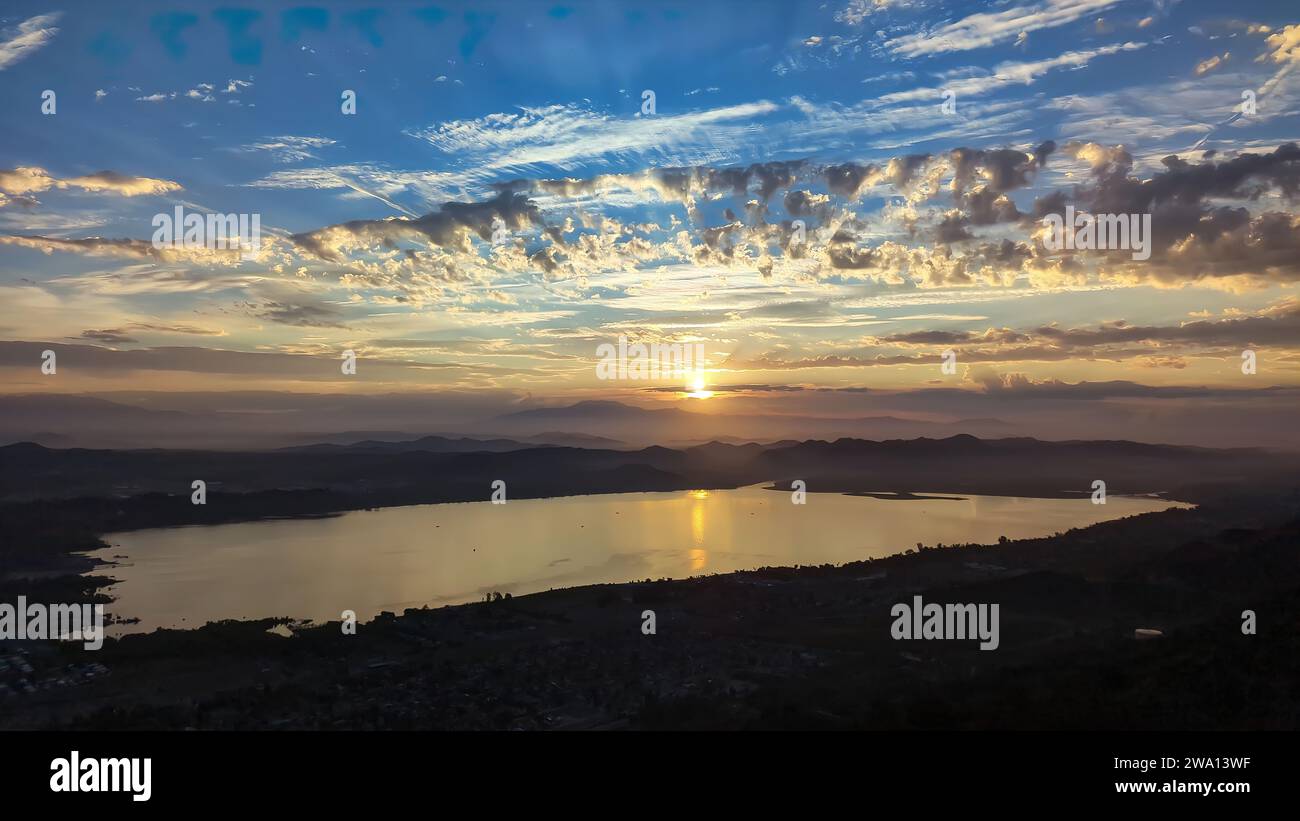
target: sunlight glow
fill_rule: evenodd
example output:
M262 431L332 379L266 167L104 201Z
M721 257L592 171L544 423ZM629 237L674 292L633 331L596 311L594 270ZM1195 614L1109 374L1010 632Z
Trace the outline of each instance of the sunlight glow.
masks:
M699 372L695 376L691 385L692 389L687 395L693 398L702 399L707 399L714 395L713 391L706 390L706 383L704 377L703 372Z

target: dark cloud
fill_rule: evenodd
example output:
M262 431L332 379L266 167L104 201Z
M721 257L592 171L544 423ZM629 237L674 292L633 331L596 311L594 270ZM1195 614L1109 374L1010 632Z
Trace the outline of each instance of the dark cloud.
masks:
M969 214L971 225L989 225L1006 222L1014 222L1020 218L1021 214L1013 201L990 186L973 190L966 196L964 205Z
M982 170L989 181L987 187L996 194L1007 192L1028 185L1037 169L1055 149L1055 142L1049 141L1040 145L1032 155L1013 149L978 150L963 147L952 150L949 155L954 174L954 193L959 195L975 180L977 171Z
M887 167L886 172L889 181L897 187L902 188L908 185L915 174L929 162L932 156L928 153L899 156L891 160Z
M121 329L89 329L84 331L80 334L79 338L106 344L129 344L138 342L139 341L127 335L125 331Z
M1215 355L1232 355L1247 348L1266 347L1292 347L1300 345L1300 300L1287 300L1276 305L1260 315L1196 320L1170 326L1132 325L1124 321L1106 322L1093 327L1063 328L1050 324L1029 329L991 328L981 331L950 331L932 330L900 333L874 338L878 345L897 345L972 346L958 350L961 358L1008 359L1002 352L996 353L987 346L1033 346L1009 348L1012 360L1018 356L1028 359L1055 358L1065 355L1083 358L1125 359L1142 356L1162 356L1200 352Z
M543 224L539 209L526 195L504 191L494 198L483 202L446 202L439 210L414 219L358 220L294 235L290 238L301 248L318 257L339 262L343 256L330 244L339 232L373 243L395 248L400 241L422 240L436 246L465 249L467 234L477 235L484 242L492 242L494 226L503 224L510 231Z
M10 244L46 250L64 250L96 255L126 256L146 259L162 257L158 250L154 248L149 241L136 239L115 239L95 237L76 239L53 238L37 235L15 235L0 237L0 243Z
M1162 162L1166 169L1145 180L1130 175L1132 158L1120 148L1098 157L1099 148L1082 156L1092 156L1094 183L1078 188L1075 199L1097 213L1144 213L1161 204L1198 206L1208 198L1257 199L1271 189L1278 189L1289 199L1294 199L1300 188L1300 148L1294 143L1286 143L1267 155L1246 153L1222 162L1208 161L1193 164L1175 156L1166 157ZM1076 153L1084 152L1076 146Z
M1300 300L1281 303L1266 315L1195 320L1176 326L1136 326L1121 322L1107 324L1091 329L1063 329L1052 326L1044 326L1029 332L1037 338L1076 348L1083 348L1124 343L1150 342L1155 343L1181 343L1202 346L1221 346L1239 349L1255 346L1277 345L1300 346Z
M345 327L342 321L340 312L332 306L269 300L260 302L240 302L235 306L245 310L252 316L282 324L305 327L321 327L340 328Z
M845 243L835 243L827 248L827 257L833 268L856 270L878 268L881 261L877 253L869 248L861 248Z
M794 190L789 192L784 196L783 204L788 214L794 217L817 215L822 215L825 209L822 207L825 197L821 197L805 190Z
M758 183L758 194L765 200L769 199L778 189L788 188L795 182L795 171L803 164L800 162L771 162L750 166L750 170Z
M951 345L969 341L973 337L972 332L954 331L928 330L896 334L879 338L879 342L888 343L920 344L933 345Z
M1151 215L1151 259L1140 265L1127 264L1131 252L1115 250L1095 253L1115 265L1114 273L1172 283L1233 276L1288 282L1300 280L1300 223L1292 214L1275 211L1255 213L1243 205L1225 205L1213 201L1225 199L1256 201L1273 190L1292 202L1300 192L1300 147L1289 142L1266 154L1245 153L1219 163L1207 156L1202 162L1190 162L1173 155L1162 160L1165 170L1143 179L1132 175L1133 158L1121 147L1108 148L1094 144L1069 143L1064 150L1091 163L1090 180L1069 192L1060 191L1035 199L1033 219L1062 213L1069 202L1093 214Z
M1058 190L1049 194L1035 198L1032 211L1033 218L1037 221L1050 214L1062 214L1067 204L1068 200L1066 192Z
M846 163L847 164L829 166L824 169L824 176L828 189L835 194L849 198L855 198L863 187L879 177L880 171L879 167L873 164L865 165Z
M999 242L981 244L972 256L974 261L979 261L985 264L1015 268L1023 261L1033 257L1033 249L1026 243L1004 239Z
M1051 140L1046 140L1034 149L1034 155L1035 164L1040 168L1044 167L1049 156L1056 151L1057 145L1055 141Z
M529 262L539 268L545 273L553 273L558 269L559 263L554 253L551 249L540 249L529 256Z
M173 371L206 374L238 375L261 378L341 380L339 352L322 355L270 352L250 352L186 346L156 347L119 350L89 345L26 341L0 341L0 367L30 368L41 362L42 351L48 349L56 351L60 375L90 374L99 376L140 371ZM522 373L526 371L476 364L472 366L456 362L419 362L410 360L369 358L359 364L357 376L347 379L419 379L421 373L428 370L475 371L489 370L495 373Z
M172 323L145 323L137 322L130 325L129 329L165 333L184 334L206 336L221 336L225 334L222 330L191 325Z
M935 229L935 242L946 244L964 241L974 238L967 228L971 221L968 217L959 213L949 213L939 222Z

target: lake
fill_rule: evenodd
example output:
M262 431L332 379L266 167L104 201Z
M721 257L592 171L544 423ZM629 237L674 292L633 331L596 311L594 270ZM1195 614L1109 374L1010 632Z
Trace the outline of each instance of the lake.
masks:
M211 620L279 616L326 621L352 609L363 622L382 612L481 600L488 591L519 594L587 584L701 575L767 566L835 564L898 553L915 546L1035 537L1131 515L1186 505L1149 497L1108 497L1106 505L1094 505L1090 500L976 496L953 499L890 499L809 492L806 505L792 504L791 493L754 486L739 489L626 494L394 507L315 519L293 519L121 532L105 537L111 546L88 554L116 565L95 571L114 576L112 615L142 620L137 624L112 626L110 634L151 631L158 627L197 627Z

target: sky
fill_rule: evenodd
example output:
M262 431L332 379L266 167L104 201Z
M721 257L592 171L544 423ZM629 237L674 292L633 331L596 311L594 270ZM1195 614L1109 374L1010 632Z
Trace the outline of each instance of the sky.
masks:
M1250 412L1284 424L1300 390L1300 148L1300 16L1294 3L1101 0L742 2L513 2L281 5L5 3L0 41L0 391L7 394L262 391L270 394L419 393L453 402L472 395L503 409L599 398L700 411L863 416L883 410L934 420L1000 412L995 402L1050 408L1062 430L1106 405L1120 428L1138 407L1248 428ZM1126 248L1049 248L1042 220L1065 211L1150 217L1149 259ZM599 345L629 342L701 345L706 360L699 372L653 380L598 379ZM157 243L158 216L181 213L257 215L262 233L255 253ZM57 353L57 373L41 372L45 350ZM357 354L355 375L339 368L346 350Z

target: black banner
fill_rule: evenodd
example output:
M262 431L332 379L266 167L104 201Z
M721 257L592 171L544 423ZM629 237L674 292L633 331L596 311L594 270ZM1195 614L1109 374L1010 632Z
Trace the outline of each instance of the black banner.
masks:
M7 798L50 808L113 808L127 812L204 807L239 809L281 804L304 808L350 805L462 801L490 812L517 800L533 803L555 796L601 795L610 788L671 806L702 790L741 804L838 794L978 807L1106 806L1185 807L1194 802L1217 810L1234 809L1253 799L1284 800L1297 758L1290 733L1194 733L868 733L864 734L752 733L521 734L517 733L7 733L0 749ZM99 791L68 789L60 774L74 757L84 786L93 786L109 761L123 772L148 760L148 797L122 777L118 789L102 778Z

